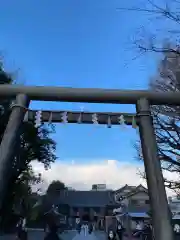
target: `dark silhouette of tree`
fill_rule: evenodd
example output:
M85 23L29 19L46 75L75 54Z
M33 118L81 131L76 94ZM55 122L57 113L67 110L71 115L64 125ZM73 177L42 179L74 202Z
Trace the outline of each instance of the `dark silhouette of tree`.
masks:
M134 6L128 8L120 7L117 8L117 11L126 11L130 16L132 12L136 12L140 15L143 15L148 20L147 25L142 25L137 29L135 31L135 36L131 36L131 41L133 38L133 43L138 51L139 58L142 54L149 53L160 53L158 54L167 53L171 53L180 54L179 47L179 38L180 32L179 28L180 24L180 1L176 0L159 1L157 0L145 0L144 8L142 2L138 3L138 0ZM147 26L153 23L153 28ZM134 59L136 60L136 56Z
M155 131L158 147L159 158L162 164L162 168L166 171L172 172L173 173L180 174L180 124L179 126L180 118L180 106L152 106L152 111ZM180 79L179 70L180 56L175 53L166 53L163 60L161 61L158 69L159 71L155 77L151 80L150 85L151 90L164 92L169 91L176 92L180 91ZM180 188L180 183L178 178L170 179L165 178L166 186L174 190L178 193ZM139 156L142 160L141 150L139 147Z
M35 160L40 162L44 164L45 169L48 169L52 163L56 160L55 149L56 151L56 143L50 136L54 131L54 129L44 124L37 129L35 127L33 122L24 122L21 128L21 132L19 140L16 148L16 152L13 160L11 169L9 169L9 176L10 176L8 188L7 189L5 201L1 210L2 218L4 225L8 226L7 222L10 218L13 212L22 211L22 206L23 208L24 214L28 208L28 198L32 192L31 191L31 186L41 181L41 175L36 175L33 171L31 163ZM1 110L0 123L0 140L1 140L6 127L11 110L10 106L13 99L6 99L0 101ZM14 81L11 76L6 72L5 72L1 64L0 71L0 84L14 84ZM3 223L0 224L3 226Z
M47 189L46 194L43 195L38 198L33 207L33 211L32 215L36 216L36 218L41 220L42 221L46 212L50 211L50 210L54 204L58 203L59 202L55 201L61 197L61 192L62 190L66 190L67 188L64 183L58 180L53 180L49 185ZM63 210L66 211L67 211L67 206L63 206Z
M144 29L149 26L141 26L142 32L136 38L134 42L138 51L143 54L149 53L156 54L160 54L161 60L156 75L149 81L149 89L154 91L165 92L171 91L178 92L180 91L180 40L179 36L180 32L179 28L180 24L180 1L174 0L162 2L157 1L147 0L146 3L146 7L138 6L126 9L119 8L119 10L135 11L136 11L140 14L144 14L154 22L154 27L151 31L147 30L145 34ZM152 112L158 148L159 158L161 162L163 170L174 173L179 177L180 171L180 127L179 123L180 117L180 106L152 106ZM165 185L179 194L180 184L178 178L170 179L165 178ZM136 146L138 152L138 156L142 161L143 159L139 142ZM145 174L140 174L145 178ZM163 21L166 25L162 24Z
M59 195L61 191L67 189L64 183L58 180L53 180L55 181L52 181L48 187L47 191L47 195Z

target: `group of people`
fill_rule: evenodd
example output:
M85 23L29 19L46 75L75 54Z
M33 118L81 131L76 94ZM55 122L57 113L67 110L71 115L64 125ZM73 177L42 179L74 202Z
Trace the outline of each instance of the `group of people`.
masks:
M60 214L58 211L57 207L53 205L49 211L45 213L44 214L44 221L45 223L44 228L45 236L44 240L60 240L59 236L58 235L59 226L58 222ZM136 223L136 227L131 235L135 238L143 240L152 240L153 238L153 231L152 226L150 223L144 224L144 222L140 221ZM120 221L118 221L115 228L114 224L109 226L108 233L108 240L116 240L114 239L122 240L123 236L126 231L126 229L125 229ZM24 217L20 216L19 220L16 226L17 231L16 238L16 239L21 240L27 240L27 238L26 219ZM80 219L77 219L76 224L76 229L79 234L83 231L87 234L91 234L93 232L94 228L93 224L90 222L81 222ZM180 227L179 223L174 225L174 230L175 236L177 235L179 240L180 234Z
M117 222L117 224L116 229L113 224L109 226L108 231L108 240L113 240L117 239L122 240L123 238L123 236L125 229L121 223L122 222Z
M150 224L141 224L141 222L137 222L136 224L136 228L132 233L132 237L143 240L152 240L153 238L153 233L152 228ZM119 220L117 223L117 224L116 228L109 226L108 233L108 240L116 240L114 239L122 240L126 232L127 235L126 229Z
M142 222L137 222L136 226L136 230L134 231L133 236L137 237L141 237L141 239L146 240L151 240L155 239L153 237L153 229L151 224L145 224ZM175 223L173 227L174 235L175 239L180 239L180 225L176 223L176 225ZM144 235L144 239L143 237Z
M79 234L83 231L84 231L85 235L88 234L86 233L91 234L94 229L94 228L93 224L89 221L81 222L79 217L78 219L77 217L76 222L76 229Z
M116 232L116 236L117 236L119 240L122 240L123 238L123 234L125 230L125 229L121 223L119 222L117 223Z
M51 208L49 211L45 212L43 217L44 219L44 230L45 236L44 240L60 240L59 235L58 237L59 223L59 218L60 214L58 211L57 206L56 208L53 204ZM16 239L19 240L27 240L27 235L26 220L25 218L21 216L16 226L17 231L16 232Z
M135 238L139 238L143 240L153 240L153 229L151 224L149 223L144 224L144 222L140 221L142 222L137 222L135 232L134 230L133 235Z

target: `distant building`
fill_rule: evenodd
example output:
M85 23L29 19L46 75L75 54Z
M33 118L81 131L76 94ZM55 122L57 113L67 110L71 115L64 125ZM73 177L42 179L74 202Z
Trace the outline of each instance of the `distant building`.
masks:
M68 190L75 190L75 189L71 187L67 187Z
M175 196L176 197L169 197L168 200L169 206L172 213L172 216L173 220L180 220L180 198L179 198Z
M48 197L48 206L55 204L58 206L61 213L67 216L71 223L75 225L76 218L80 218L83 221L95 221L100 228L105 228L105 219L109 219L112 217L120 219L124 224L127 224L127 218L129 222L128 225L132 225L138 220L150 219L148 213L150 211L150 207L148 191L146 188L141 185L137 186L130 186L126 185L123 187L115 191L109 190L107 189L105 184L94 184L91 191L62 190L59 195L55 197L53 196Z
M105 191L87 191L65 190L60 193L59 197L55 199L51 199L51 201L59 207L60 212L68 216L72 223L73 225L75 222L75 218L79 218L83 221L95 221L100 228L104 228L104 222L105 216L109 216L113 215L113 209L118 207L120 205L119 204L115 202L114 196L114 192L109 190Z
M128 194L134 191L137 187L138 186L130 186L126 184L126 185L119 189L115 191L114 192L115 201L117 202L121 202L122 201L122 197L123 197Z
M146 188L141 185L137 186L138 187L125 185L125 186L118 190L114 192L115 201L120 204L120 208L118 208L114 209L114 213L120 221L121 220L125 225L127 224L132 226L132 229L137 220L142 220L149 219L149 217L148 213L150 210L150 205L148 191ZM128 219L129 223L126 223Z
M93 184L92 186L92 190L97 191L106 191L107 189L106 184Z

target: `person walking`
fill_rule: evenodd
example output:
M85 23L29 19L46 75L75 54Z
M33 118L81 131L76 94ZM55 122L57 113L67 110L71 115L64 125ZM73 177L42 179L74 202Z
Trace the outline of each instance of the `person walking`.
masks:
M79 234L81 233L81 228L82 226L80 218L78 218L80 217L76 218L76 229Z
M26 222L26 218L25 218L21 216L16 226L17 233L16 234L16 239L19 240L27 240L27 235Z
M174 227L174 234L175 240L178 239L176 240L180 239L180 225L179 224L175 224Z
M119 239L120 240L122 240L123 239L123 235L124 229L121 223L121 222L118 221L117 224L117 228L116 232Z
M116 239L116 226L113 222L112 219L111 222L109 226L108 227L108 240L112 240Z
M46 221L48 228L49 231L47 232L45 237L44 240L60 240L59 235L58 237L58 232L59 226L58 221L60 214L58 211L57 206L56 208L53 204L51 208L48 212L47 211L44 215L46 219Z
M142 232L141 239L144 240L153 240L153 232L151 224L146 224L144 227L143 231Z
M89 222L88 227L88 232L90 235L93 231L93 223L91 222Z

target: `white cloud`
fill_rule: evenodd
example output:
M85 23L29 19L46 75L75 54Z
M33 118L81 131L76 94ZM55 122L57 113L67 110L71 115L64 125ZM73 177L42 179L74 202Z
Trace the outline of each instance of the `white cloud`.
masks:
M143 170L143 165L137 162L133 163L122 162L115 160L102 160L100 161L89 161L85 163L73 161L69 162L62 161L58 161L53 164L50 170L46 171L44 170L43 165L37 162L33 162L33 167L34 171L38 173L42 173L42 178L43 176L44 181L39 187L44 191L52 180L60 180L64 182L68 186L76 189L83 190L87 190L91 189L92 184L104 183L107 184L107 187L113 189L117 189L126 184L133 185L135 186L141 184L146 185L145 181L139 176L138 172ZM164 173L168 178L172 178L172 175L168 173ZM168 190L168 195L173 193Z

